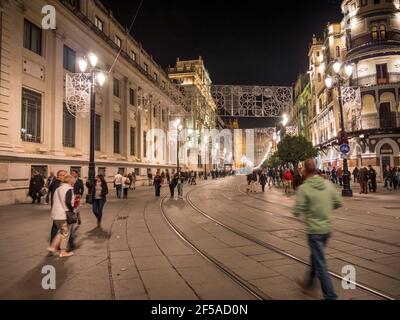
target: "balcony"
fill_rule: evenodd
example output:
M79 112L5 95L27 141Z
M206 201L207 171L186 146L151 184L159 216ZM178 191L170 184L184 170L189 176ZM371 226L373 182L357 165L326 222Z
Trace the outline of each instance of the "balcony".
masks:
M400 73L388 73L388 77L386 78L382 78L378 79L376 75L367 76L354 79L351 80L351 86L366 87L377 86L392 84L396 84L400 83Z
M349 132L353 132L365 130L380 129L391 129L396 128L400 126L400 115L397 117L395 112L391 112L391 113L386 115L384 118L380 118L378 115L368 116L362 116L361 123L357 123L357 121L348 121L346 124L346 130Z

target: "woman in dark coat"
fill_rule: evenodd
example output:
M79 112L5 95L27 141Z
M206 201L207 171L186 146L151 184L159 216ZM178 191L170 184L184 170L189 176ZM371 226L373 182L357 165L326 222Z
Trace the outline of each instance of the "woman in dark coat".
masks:
M263 171L262 170L260 177L259 176L259 181L262 187L262 192L265 192L265 187L267 183L268 178L267 177L266 173Z
M160 174L158 173L157 173L154 178L153 185L155 188L155 193L156 197L160 197L160 194L162 182L162 178Z
M29 195L32 199L32 204L33 204L37 201L38 204L40 204L42 195L42 193L41 193L45 183L43 177L36 171L30 181L29 188Z
M106 198L109 192L107 184L103 175L97 175L95 183L92 187L91 194L90 192L92 199L92 208L93 212L97 219L97 224L98 228L101 228L101 224L103 216L103 212L104 206L106 202Z

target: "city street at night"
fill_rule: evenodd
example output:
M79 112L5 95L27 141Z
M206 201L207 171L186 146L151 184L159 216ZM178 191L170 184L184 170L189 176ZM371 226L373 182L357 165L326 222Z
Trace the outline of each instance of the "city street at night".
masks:
M62 317L109 318L129 317L140 320L215 319L260 319L292 313L297 317L361 317L360 310L378 319L400 302L400 0L289 0L283 1L145 0L0 0L0 310L11 309L14 317Z
M51 224L48 214L48 205L21 205L0 208L1 262L0 269L1 299L66 299L197 300L244 300L261 298L265 299L298 300L322 299L319 287L310 295L303 292L295 282L306 274L309 258L304 223L290 214L295 196L285 196L282 189L274 188L252 194L246 194L245 177L230 177L220 180L203 182L186 188L184 200L172 200L164 196L158 201L154 199L152 188L143 187L132 193L128 200L112 198L106 205L103 231L95 229L95 218L85 205L82 211L82 224L79 228L75 256L68 261L55 257L46 257L45 248ZM356 267L356 290L343 290L340 279L334 277L333 282L339 299L383 299L387 296L396 299L400 298L400 256L399 227L400 209L397 193L383 192L371 195L358 195L346 201L344 207L335 213L334 222L335 228L326 253L329 270L336 275L342 276L342 268L348 264ZM57 272L57 290L45 291L41 288L42 267L46 265L54 265Z

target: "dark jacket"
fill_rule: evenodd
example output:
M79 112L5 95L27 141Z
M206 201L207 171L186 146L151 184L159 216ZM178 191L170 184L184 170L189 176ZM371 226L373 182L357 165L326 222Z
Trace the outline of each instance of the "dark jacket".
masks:
M262 185L266 185L267 181L267 176L265 174L261 174L259 180L260 184Z
M104 202L106 201L106 198L109 192L108 188L107 183L103 183L102 186L101 197ZM96 190L96 186L95 183L91 190L91 192L90 194L92 198L92 202L94 202L95 198Z
M78 195L82 196L84 192L84 184L82 180L81 179L77 179L77 180L74 186L74 194L76 195Z
M44 186L44 179L39 175L35 175L37 176L33 176L30 181L29 190L30 194L35 193L39 193L42 189Z

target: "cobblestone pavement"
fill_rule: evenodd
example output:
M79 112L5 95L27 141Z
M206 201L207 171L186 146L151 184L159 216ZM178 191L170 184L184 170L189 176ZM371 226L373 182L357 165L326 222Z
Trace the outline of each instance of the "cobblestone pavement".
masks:
M208 299L255 299L250 294L181 239L166 222L162 213L199 249L263 295L267 299L321 299L320 294L311 296L301 291L295 281L305 274L307 266L236 234L202 215L196 207L218 221L306 261L309 254L305 239L305 229L301 220L293 218L290 212L295 197L285 197L280 189L267 190L266 194L258 193L249 195L245 193L244 177L232 177L221 180L202 182L193 187L185 186L185 193L188 199L178 200L166 198L160 207L160 199L154 198L153 188L143 187L131 193L128 200L118 200L111 197L106 205L103 230L95 229L96 221L88 206L84 205L82 212L83 223L78 232L78 246L73 257L66 259L47 257L46 251L51 224L49 207L44 205L17 205L0 208L0 299L131 299L140 300L155 299L185 300ZM357 273L357 282L396 298L400 298L400 206L399 193L382 193L370 195L360 195L356 192L354 198L345 200L345 207L335 213L335 231L326 254L331 272L340 273L344 265L355 265ZM340 280L333 280L340 299L379 299L362 289L342 290ZM56 268L56 290L43 290L41 284L43 276L42 267L50 264Z

